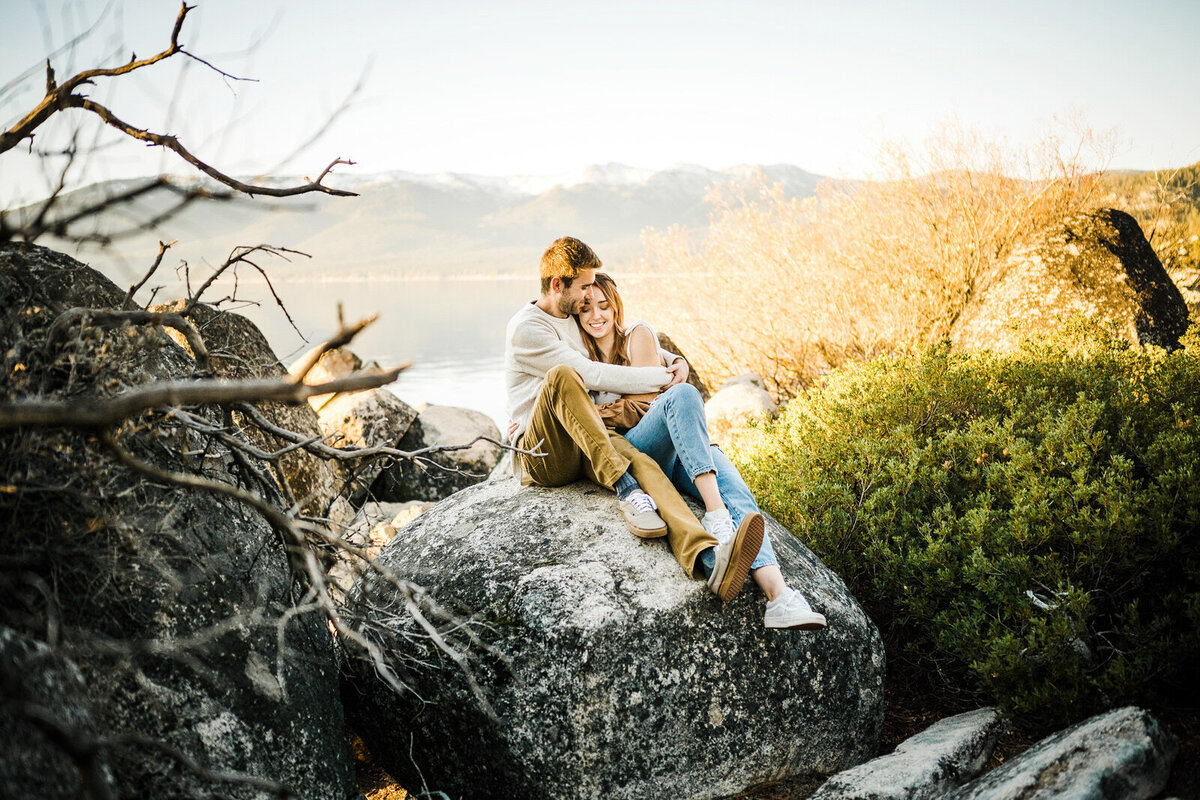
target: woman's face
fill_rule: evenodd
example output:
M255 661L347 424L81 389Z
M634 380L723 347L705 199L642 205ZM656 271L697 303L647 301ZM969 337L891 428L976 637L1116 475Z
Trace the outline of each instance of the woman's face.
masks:
M598 288L592 288L593 299L585 302L579 313L580 322L584 330L595 339L604 339L613 332L615 312L605 294Z

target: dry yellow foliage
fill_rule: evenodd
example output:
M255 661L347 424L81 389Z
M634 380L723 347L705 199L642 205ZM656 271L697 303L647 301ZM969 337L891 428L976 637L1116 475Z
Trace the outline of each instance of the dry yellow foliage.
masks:
M1051 134L1034 146L1015 148L960 127L946 126L917 150L890 143L881 150L879 175L864 181L824 181L815 197L795 199L764 180L710 189L708 201L714 206L707 235L699 243L683 228L644 232L646 253L629 288L633 303L653 314L661 329L670 332L710 381L745 372L759 372L779 399L787 399L841 363L942 340L972 296L982 276L1028 234L1069 214L1095 205L1109 141L1084 130L1068 141Z

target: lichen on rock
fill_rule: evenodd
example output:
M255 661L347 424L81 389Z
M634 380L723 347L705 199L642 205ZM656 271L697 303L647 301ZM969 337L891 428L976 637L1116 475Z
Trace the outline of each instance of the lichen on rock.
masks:
M466 671L423 643L419 631L398 622L383 646L438 667L411 675L413 693L401 697L386 691L366 666L354 670L347 712L373 752L402 784L471 797L573 798L716 797L734 793L756 783L800 774L834 772L874 755L882 719L883 648L877 630L840 580L773 519L768 526L786 575L830 620L828 629L815 633L763 629L764 597L751 583L724 609L701 581L686 578L664 542L633 538L621 521L612 493L585 481L556 489L522 488L513 477L466 488L438 504L398 532L378 557L379 562L427 587L444 602L474 613L474 631L492 650L483 653L460 637L453 641L477 654ZM368 577L357 586L362 611L381 623L391 619L398 599L385 582Z

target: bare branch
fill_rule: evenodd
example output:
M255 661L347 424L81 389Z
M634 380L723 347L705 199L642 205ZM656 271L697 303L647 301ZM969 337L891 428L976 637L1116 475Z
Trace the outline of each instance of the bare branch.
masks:
M224 77L233 81L258 83L258 79L235 76L225 71L220 69L208 61L186 50L180 49L180 53L206 66L210 69Z
M0 239L11 238L15 232L25 241L32 242L48 233L67 241L78 243L93 242L105 245L147 229L152 229L173 217L193 202L200 199L226 201L235 196L230 192L215 191L201 186L179 187L166 177L160 177L89 204L65 216L48 220L49 211L61 203L60 193L66 182L60 178L60 187L44 201L35 220L5 233ZM121 207L159 188L177 194L180 199L151 218L140 222L135 228L104 234L93 233L81 235L71 233L70 227L80 221L92 218L108 209ZM66 152L68 156L74 156L74 152Z
M166 243L160 240L158 253L153 263L147 272L138 283L131 285L125 299L125 303L128 304L136 293L150 278L157 270L161 263L166 251L179 240L176 240Z
M226 271L240 263L250 264L262 274L266 274L258 266L249 260L250 256L257 252L261 252L287 259L285 254L292 254L310 257L307 253L282 247L261 244L254 246L240 246L235 248L226 259L205 281L195 292L190 294L188 303L181 313L186 315L191 313L192 309L198 304L203 293L221 277Z
M280 799L297 797L296 792L289 787L269 779L245 773L229 771L216 771L203 766L196 759L164 740L142 734L130 732L102 740L112 745L119 744L129 744L152 748L177 761L190 772L206 780L243 785L269 793Z
M213 380L171 381L148 385L108 398L86 397L67 400L24 400L0 403L0 429L25 426L94 428L109 426L150 408L213 403L229 403L239 401L273 401L298 405L314 395L358 391L380 387L394 381L402 371L401 367L387 370L366 370L319 385L307 385L276 379L233 381Z
M96 79L121 76L152 65L180 53L203 63L227 78L243 80L218 69L206 61L184 51L178 40L187 14L193 7L183 3L176 19L169 46L151 57L137 60L136 55L121 67L84 70L58 85L51 65L47 59L47 92L41 102L10 129L0 134L0 153L8 151L27 138L32 142L33 133L55 114L70 108L79 108L90 112L112 127L132 138L173 151L194 167L223 185L251 196L258 195L281 197L317 192L338 196L357 196L354 192L332 188L321 183L338 164L353 165L353 161L337 158L330 162L317 179L298 186L282 188L244 183L212 166L193 154L174 136L161 134L137 127L120 119L107 107L75 91L81 87L94 83Z
M173 136L160 134L136 127L122 120L106 107L88 98L78 95L70 95L63 100L65 107L81 108L95 114L106 123L132 138L171 150L197 169L222 184L251 196L262 195L277 197L293 196L314 192L319 192L336 196L358 196L355 192L336 189L324 185L320 182L339 164L354 165L352 160L336 158L324 169L317 180L296 187L278 188L244 183L206 163L193 154Z
M304 443L304 448L313 454L335 459L346 460L376 455L383 455L395 458L419 458L443 452L455 451L469 448L479 441L485 441L516 454L522 454L540 458L547 454L539 451L544 443L540 441L531 449L522 449L505 442L501 442L486 436L479 436L465 444L453 445L436 445L412 451L404 451L385 445L380 445L364 448L338 448L311 441L302 435L274 424L252 405L242 402L234 404L235 409L244 414L263 430L279 438L296 443ZM452 469L432 462L436 466L443 469Z
M53 82L53 72L47 60L47 95L33 110L6 132L0 134L0 153L5 152L30 135L55 113L68 107L73 93L81 85L94 83L95 78L120 76L153 64L170 57L180 50L177 39L187 13L193 8L183 4L174 26L170 46L153 56L140 60L133 59L120 67L86 70L75 75L63 83L50 87Z

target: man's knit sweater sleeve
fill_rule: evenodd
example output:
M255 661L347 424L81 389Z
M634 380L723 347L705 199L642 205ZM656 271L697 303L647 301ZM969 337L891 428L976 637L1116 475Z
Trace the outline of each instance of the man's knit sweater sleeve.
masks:
M560 337L551 324L533 315L527 315L510 328L509 342L511 361L526 372L542 377L553 367L560 364L571 367L578 371L588 389L630 394L651 393L660 390L671 378L664 367L634 367L614 365L593 361L572 347Z

